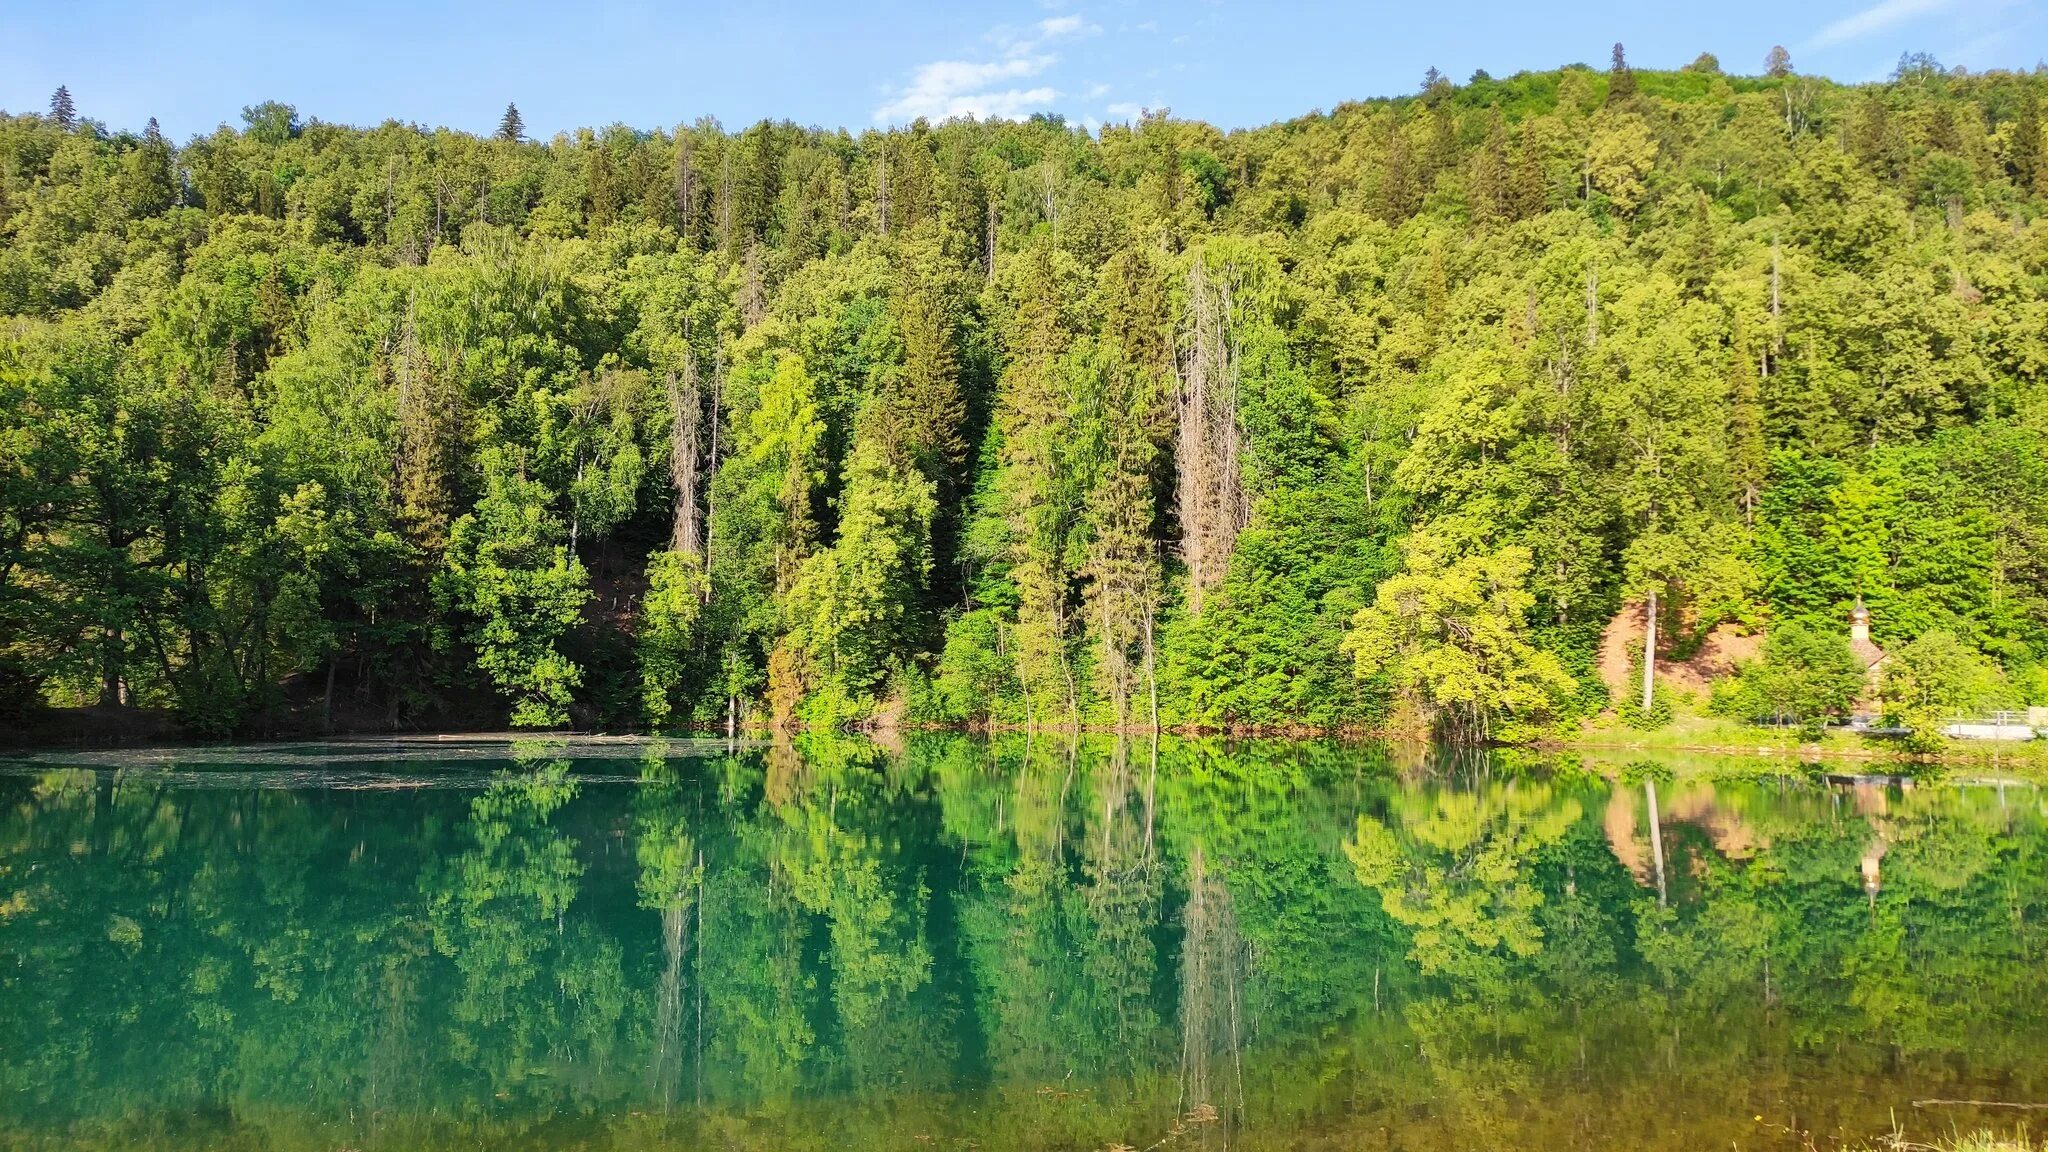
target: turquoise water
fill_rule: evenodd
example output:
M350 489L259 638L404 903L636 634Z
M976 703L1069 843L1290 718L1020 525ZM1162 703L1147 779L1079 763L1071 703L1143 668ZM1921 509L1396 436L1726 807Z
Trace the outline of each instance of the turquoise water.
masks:
M1801 776L1706 783L1698 763L1604 775L1576 765L1317 745L932 738L893 748L845 738L774 747L437 741L43 756L0 763L0 1148L467 1148L1797 1148L2015 1124L2040 1114L1929 1100L2048 1101L2048 821L2041 792L2026 786L1852 787Z

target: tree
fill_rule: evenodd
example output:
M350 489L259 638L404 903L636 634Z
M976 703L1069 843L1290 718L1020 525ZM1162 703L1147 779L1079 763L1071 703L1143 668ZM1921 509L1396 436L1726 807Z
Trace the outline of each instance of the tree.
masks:
M75 126L77 119L74 101L66 86L60 85L49 99L50 117L61 130L69 131Z
M794 585L798 571L813 542L815 525L811 508L813 488L825 478L819 468L820 441L824 433L811 378L802 359L792 354L780 357L750 423L751 435L745 458L759 467L774 491L773 500L779 511L779 522L774 531L776 591L778 598Z
M1626 62L1623 45L1618 42L1613 45L1606 103L1608 107L1626 106L1634 102L1637 96L1637 81L1633 70Z
M1843 633L1797 620L1776 624L1769 633L1760 659L1745 666L1716 700L1717 709L1752 720L1796 721L1815 734L1826 721L1845 716L1863 687L1863 671L1852 654Z
M1692 199L1691 220L1683 248L1680 280L1685 293L1694 298L1704 298L1716 272L1719 261L1718 247L1711 204L1704 193L1695 193Z
M515 103L508 102L495 133L497 139L511 143L518 143L524 136L523 119Z
M297 136L300 130L296 109L291 105L272 100L242 108L242 114L249 138L270 146L280 145Z
M641 712L649 727L660 728L672 714L675 695L684 684L685 674L695 647L697 626L702 616L707 583L701 558L695 551L665 550L650 554L647 569L648 587L641 604L637 643L641 674Z
M577 621L588 594L584 567L565 547L566 528L549 509L551 496L544 487L524 474L524 461L505 449L491 448L481 457L485 489L475 508L451 525L445 570L436 578L436 594L446 610L466 621L462 638L476 650L478 664L513 701L512 724L522 727L549 727L567 722L573 689L582 682L582 670L559 651L558 642Z
M1881 672L1886 702L1916 734L1935 735L1949 720L2018 706L2019 698L2007 683L1997 664L1950 632L1933 629L1891 653Z
M859 435L848 462L839 534L832 547L808 558L789 595L790 645L822 675L822 683L858 711L865 709L902 653L913 650L922 627L921 604L931 565L929 540L936 504L932 483L916 470L907 454L889 443L879 424Z
M905 255L891 301L903 346L903 364L888 395L892 418L899 424L901 436L927 477L943 491L950 488L953 477L964 461L966 411L959 378L959 364L954 348L954 326L939 284L935 255Z
M2043 140L2038 97L2033 86L2029 85L2024 89L2018 114L2013 124L2011 140L2008 150L2008 164L2015 186L2024 193L2033 190L2044 172L2041 160Z
M1187 310L1181 342L1177 404L1177 506L1183 558L1189 572L1189 612L1200 615L1206 593L1224 578L1235 540L1249 518L1240 459L1241 429L1238 420L1239 360L1233 330L1236 269L1228 264L1212 270L1205 252L1196 252L1187 272Z
M1402 572L1380 584L1372 606L1359 610L1346 643L1362 678L1385 675L1446 733L1466 739L1486 739L1503 719L1534 719L1551 711L1577 687L1554 656L1530 643L1525 615L1535 601L1524 588L1531 558L1525 548L1511 546L1490 554L1460 554L1448 538L1424 530L1409 537L1404 546L1406 562Z
M1775 45L1768 52L1764 62L1765 75L1775 79L1782 79L1792 74L1792 64L1789 52L1781 45Z
M1000 474L997 484L1008 529L1011 575L1017 589L1016 666L1035 720L1057 698L1072 715L1078 699L1067 650L1069 582L1067 542L1078 495L1070 465L1069 372L1062 358L1069 340L1059 314L1051 253L1041 246L1028 257L1026 284L1011 361L999 387L997 419L1002 438Z
M1660 144L1643 119L1634 112L1602 110L1587 146L1584 164L1587 181L1593 189L1603 194L1622 216L1633 216L1649 198L1647 178L1657 163Z

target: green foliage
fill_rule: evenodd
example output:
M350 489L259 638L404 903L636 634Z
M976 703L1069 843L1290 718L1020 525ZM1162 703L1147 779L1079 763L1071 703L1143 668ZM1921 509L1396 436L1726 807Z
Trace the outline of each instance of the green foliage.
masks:
M1954 719L1973 718L2021 706L2022 701L1995 662L1948 631L1930 631L1893 651L1883 668L1883 683L1887 706L1911 732L1917 743L1936 745L1941 728Z
M1538 718L1554 710L1577 687L1553 655L1536 649L1528 640L1525 614L1535 601L1524 588L1529 562L1527 551L1513 546L1494 554L1457 555L1452 544L1442 536L1419 532L1407 539L1404 570L1380 583L1373 606L1360 609L1344 645L1355 657L1361 678L1386 673L1403 692L1452 733L1483 738L1504 718Z
M1864 671L1849 648L1845 634L1835 627L1795 620L1772 626L1759 659L1742 667L1735 679L1718 686L1714 704L1718 712L1751 720L1799 723L1811 733L1827 721L1844 718L1864 687Z
M556 643L576 623L589 594L582 562L569 553L562 524L549 512L549 494L541 484L523 475L523 465L500 450L489 450L483 456L485 490L475 509L452 524L444 571L436 579L436 597L457 618L466 622L461 638L476 650L477 663L513 701L512 722L518 726L545 727L566 723L573 690L582 680L582 670L559 651Z
M48 115L0 116L0 666L26 703L160 708L209 733L502 720L604 724L917 719L1042 725L1362 726L1416 704L1461 736L1522 734L1600 708L1595 641L1617 608L1655 593L1672 654L1693 652L1719 622L1839 618L1860 594L1885 646L1942 631L2025 685L2048 663L2048 300L2039 75L1951 73L1914 60L1890 82L1848 88L1797 74L1778 52L1762 76L1730 76L1709 56L1678 72L1634 69L1617 50L1610 67L1485 76L1233 134L1163 114L1083 133L1055 120L961 120L853 135L780 124L584 130L537 142L509 104L495 134L325 124L275 100L188 142L98 127L60 91Z
M641 676L642 712L649 726L660 729L672 715L675 697L682 686L695 649L706 584L701 558L692 552L663 551L650 554L647 572L648 588L642 602L637 639Z

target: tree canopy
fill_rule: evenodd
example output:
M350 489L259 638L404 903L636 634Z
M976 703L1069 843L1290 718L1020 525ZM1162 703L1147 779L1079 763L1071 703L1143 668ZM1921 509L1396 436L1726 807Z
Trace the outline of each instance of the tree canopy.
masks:
M1724 621L1840 632L1858 594L1888 648L1940 632L2037 700L2048 682L2048 164L2041 159L2041 74L1970 74L1911 59L1888 82L1850 87L1799 74L1777 48L1760 76L1637 67L1614 45L1610 66L1430 81L1422 91L1232 133L1162 112L1090 132L1052 117L837 132L776 123L583 130L533 141L510 104L496 134L328 124L275 100L184 144L105 126L61 88L45 114L0 115L0 706L121 704L169 710L200 731L484 720L611 727L783 721L1367 726L1404 703L1465 732L1601 708L1598 634L1624 604L1654 594L1664 643L1683 647Z

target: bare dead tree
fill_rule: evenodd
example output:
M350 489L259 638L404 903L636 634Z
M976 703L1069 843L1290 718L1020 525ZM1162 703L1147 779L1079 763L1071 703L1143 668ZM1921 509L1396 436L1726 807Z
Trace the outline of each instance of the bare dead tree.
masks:
M675 501L671 545L673 551L691 556L700 555L702 547L702 524L699 511L701 478L701 399L694 353L685 351L680 371L670 371L665 382L672 421L670 468Z
M1249 508L1244 495L1240 461L1241 433L1237 417L1238 363L1230 332L1234 270L1226 266L1220 277L1212 276L1204 257L1198 254L1188 272L1188 312L1178 360L1177 498L1183 558L1189 573L1189 610L1199 616L1208 592L1222 581L1238 533L1248 522Z
M876 207L875 219L878 233L884 235L888 234L891 201L889 173L888 138L885 133L878 148Z
M720 429L722 421L723 386L725 375L725 356L722 343L715 354L710 411L709 452L706 466L707 474L715 478L720 462ZM705 511L702 531L705 579L700 585L702 598L708 603L712 586L709 577L711 569L711 549L716 507L715 488L705 483Z

